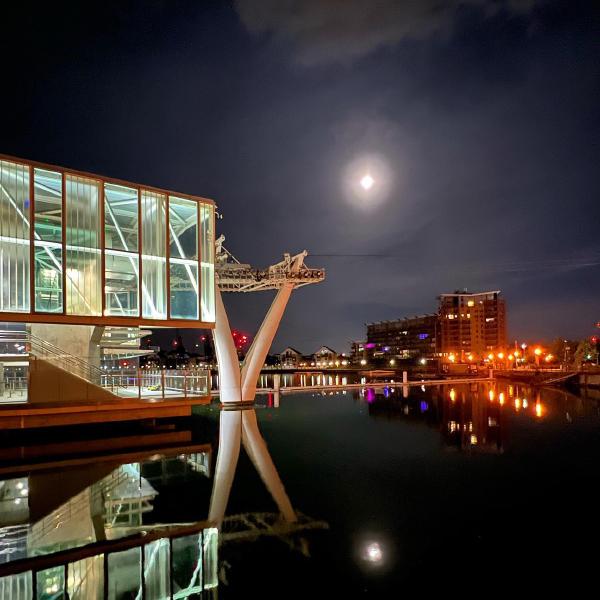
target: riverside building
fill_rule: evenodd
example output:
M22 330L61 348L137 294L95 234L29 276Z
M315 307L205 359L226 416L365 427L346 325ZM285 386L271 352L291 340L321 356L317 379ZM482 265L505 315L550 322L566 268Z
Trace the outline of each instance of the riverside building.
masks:
M441 338L440 352L446 355L454 354L463 363L470 355L472 359L481 359L489 352L506 347L506 308L505 301L500 295L500 290L471 293L465 291L439 295L439 314Z

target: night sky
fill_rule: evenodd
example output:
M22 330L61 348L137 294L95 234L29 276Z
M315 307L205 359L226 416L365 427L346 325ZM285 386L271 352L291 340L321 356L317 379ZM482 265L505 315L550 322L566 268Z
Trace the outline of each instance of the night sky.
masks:
M2 61L0 152L213 198L224 216L217 224L229 248L241 261L263 266L279 260L282 252L309 250L308 264L327 268L326 282L299 290L293 297L273 348L278 351L288 344L310 353L325 343L341 351L364 336L364 323L435 311L437 294L458 289L501 289L507 300L510 338L578 337L592 334L600 315L600 12L591 1L470 0L403 2L399 0L245 0L226 2L128 0L117 2L13 2L3 5L0 18ZM225 297L233 326L252 333L266 311L272 292ZM376 181L371 194L357 193L356 183L366 169L373 172Z

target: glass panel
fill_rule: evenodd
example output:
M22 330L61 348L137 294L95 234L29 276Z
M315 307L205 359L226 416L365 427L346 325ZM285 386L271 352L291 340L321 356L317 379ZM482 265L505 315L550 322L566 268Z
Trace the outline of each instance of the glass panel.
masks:
M6 161L0 161L0 311L17 312L28 312L30 308L29 296L30 250L30 209L29 170L28 166Z
M170 266L171 318L198 319L198 305L199 301L198 276L198 203L194 201L170 196L169 202Z
M170 551L168 539L160 539L148 544L144 547L145 559L144 572L145 600L160 600L170 597Z
M105 314L120 316L139 316L138 296L139 274L139 256L135 254L110 250L106 250L105 261Z
M198 204L196 201L170 196L169 201L170 256L178 258L198 259Z
M172 539L173 563L173 592L176 597L187 598L200 598L200 593L202 590L202 569L201 552L202 534L195 534L188 536L176 538Z
M3 600L11 600L14 598L20 598L27 599L32 598L32 571L27 571L27 572L10 575L4 577L0 577L0 598Z
M204 530L203 534L204 540L203 549L204 579L204 588L207 589L215 587L218 585L218 529L214 528L209 528Z
M37 600L66 600L65 587L65 571L64 566L58 566L37 572L37 585L36 596Z
M137 547L121 552L112 553L108 555L108 600L121 600L124 598L135 598L141 596L141 587L142 583L141 572L141 548Z
M61 313L63 309L62 268L62 250L61 245L51 242L35 241L35 310L39 312L56 313Z
M62 175L57 172L34 168L34 240L35 249L34 253L35 293L35 310L39 312L61 313L63 309L62 262Z
M215 298L214 247L214 209L213 205L205 204L200 204L201 216L201 288L202 292L201 315L202 322L215 322Z
M138 252L138 190L113 184L105 184L105 248L134 252Z
M141 199L142 225L142 313L143 317L157 319L165 319L167 315L166 306L166 199L165 195L143 190Z
M104 575L103 571L104 561L104 555L98 555L68 564L68 577L67 588L70 599L93 600L101 600L104 596Z
M198 319L198 267L197 262L178 262L182 259L171 259L170 261L171 315L172 318L190 319Z
M62 176L60 173L36 168L34 171L34 180L35 216L34 231L35 239L39 240L62 243Z
M99 191L99 182L81 177L66 175L66 288L67 314L88 315L100 315L102 303L101 292L100 210Z

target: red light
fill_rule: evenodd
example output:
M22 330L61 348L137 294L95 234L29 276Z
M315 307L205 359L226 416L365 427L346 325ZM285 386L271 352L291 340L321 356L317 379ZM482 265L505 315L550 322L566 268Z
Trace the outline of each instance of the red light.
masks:
M597 336L592 336L591 338L591 342L594 344L595 344L599 341L598 340Z

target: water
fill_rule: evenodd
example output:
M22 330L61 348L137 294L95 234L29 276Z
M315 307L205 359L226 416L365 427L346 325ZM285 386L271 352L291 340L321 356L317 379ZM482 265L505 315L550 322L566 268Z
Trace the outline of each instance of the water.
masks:
M0 489L0 528L36 522L37 546L29 542L12 554L0 554L0 565L28 553L52 552L60 547L91 542L100 528L113 537L161 523L186 523L219 517L219 509L226 507L219 548L218 598L310 598L353 597L395 598L408 591L480 594L493 590L513 595L527 590L539 593L565 585L573 596L595 582L596 555L593 546L599 532L596 485L600 447L600 414L597 400L554 390L538 391L502 382L490 384L354 391L282 395L279 408L270 408L268 396L260 397L257 410L220 412L218 405L199 408L190 423L169 431L110 430L123 446L137 444L137 449L118 450L121 458L97 459L107 449L86 429L84 444L70 438L71 447L50 447L43 438L24 450L4 441L2 471ZM123 501L92 508L99 489L107 490L122 471L131 475L132 490L120 489L120 496L129 498L128 510L116 509ZM83 504L93 526L82 532L80 520L70 522L66 505L76 514L75 503ZM223 457L236 455L236 435L242 446L236 468L216 461L218 444ZM6 493L9 486L14 492L19 480L29 492L17 507ZM288 499L300 520L289 524L278 515L285 514ZM42 545L39 541L40 523L53 532ZM52 452L55 466L44 465ZM92 430L100 440L105 431Z

